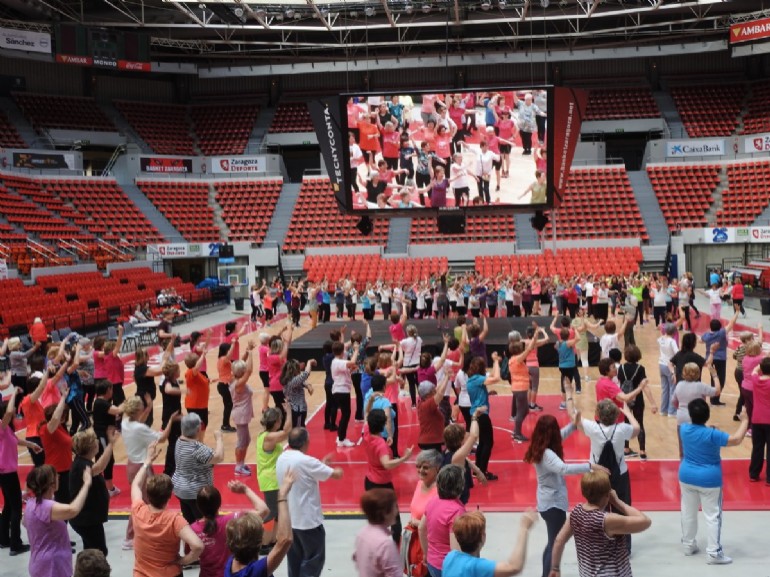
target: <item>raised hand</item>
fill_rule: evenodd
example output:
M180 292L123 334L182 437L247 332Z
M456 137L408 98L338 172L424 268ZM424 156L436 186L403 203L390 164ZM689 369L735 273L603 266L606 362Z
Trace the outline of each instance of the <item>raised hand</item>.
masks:
M247 486L240 481L236 480L230 480L227 485L229 490L234 493L239 494L245 494L247 490Z

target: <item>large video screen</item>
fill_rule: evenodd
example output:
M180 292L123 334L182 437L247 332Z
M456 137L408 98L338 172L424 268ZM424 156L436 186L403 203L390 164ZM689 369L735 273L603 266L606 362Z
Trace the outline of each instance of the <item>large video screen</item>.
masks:
M342 134L349 146L341 146L347 171L342 180L348 196L347 206L360 213L465 208L497 208L544 209L553 204L552 162L549 156L552 88L546 87L509 87L474 91L385 93L379 94L346 94L341 97Z

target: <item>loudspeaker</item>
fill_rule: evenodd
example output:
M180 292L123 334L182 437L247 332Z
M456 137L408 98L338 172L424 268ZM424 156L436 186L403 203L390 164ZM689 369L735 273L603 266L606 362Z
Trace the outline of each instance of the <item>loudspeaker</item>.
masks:
M549 220L548 216L541 211L536 211L535 216L531 217L530 221L534 229L539 232L542 232L548 224Z
M232 245L228 244L221 244L219 250L219 258L234 258L234 250Z
M461 214L438 215L437 224L439 232L443 234L462 234L465 232L466 222L465 214L459 213Z
M363 236L367 236L371 234L373 230L373 224L370 218L366 216L363 216L356 225L356 228L360 231Z

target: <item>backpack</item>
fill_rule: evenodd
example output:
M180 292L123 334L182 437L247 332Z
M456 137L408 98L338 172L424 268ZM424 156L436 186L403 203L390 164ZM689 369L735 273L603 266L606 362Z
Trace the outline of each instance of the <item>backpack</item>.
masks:
M616 424L609 439L607 438L600 424L599 429L604 437L605 439L605 443L597 461L597 464L606 468L610 473L610 481L611 487L617 487L621 476L620 469L612 442L618 425Z
M509 363L510 358L506 355L504 355L500 362L500 376L501 380L508 381L506 382L510 383L511 379Z
M636 388L634 382L633 382L638 372L640 365L637 365L636 370L633 375L630 379L626 376L625 371L625 364L620 368L623 372L623 379L620 386L621 389L624 394L629 394L633 392ZM635 398L626 403L630 410L635 406Z

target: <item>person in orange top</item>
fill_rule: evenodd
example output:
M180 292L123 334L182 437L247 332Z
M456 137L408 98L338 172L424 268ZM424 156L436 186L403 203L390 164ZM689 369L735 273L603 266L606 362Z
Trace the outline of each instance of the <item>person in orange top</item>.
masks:
M370 116L364 115L358 124L359 134L359 145L364 155L371 170L376 170L376 154L381 151L380 144L380 131L376 124L373 124Z
M533 337L526 344L521 340L513 342L509 345L509 371L511 379L512 399L512 417L516 423L512 436L515 442L522 443L529 440L522 433L523 423L529 411L529 402L528 402L530 383L529 369L526 363L528 355L536 346L536 341ZM537 332L538 328L533 322L533 327Z
M134 545L134 577L177 577L182 574L183 567L191 564L198 560L204 548L204 544L181 515L176 511L170 511L166 508L173 491L173 485L170 478L164 474L150 476L146 483L147 504L143 499L143 489L148 470L161 451L154 441L148 448L144 466L140 468L131 486L131 515L135 532ZM179 555L180 540L190 549L183 557Z
M185 382L187 390L185 405L188 413L197 413L201 419L200 437L202 438L204 434L208 423L209 379L200 369L205 357L205 353L199 355L193 352L186 354L184 361L188 371L185 372Z
M40 317L36 317L33 322L30 328L29 333L31 340L36 343L47 343L49 339L49 336L46 328Z

